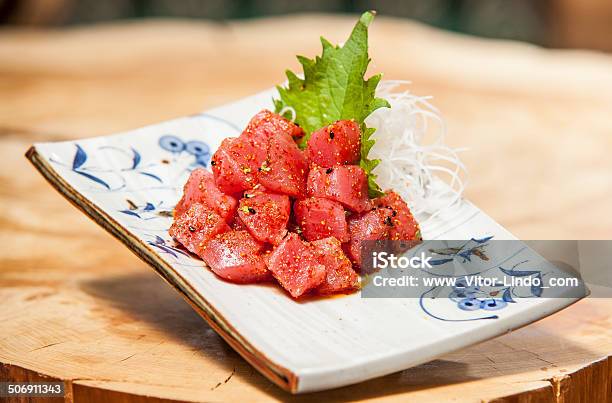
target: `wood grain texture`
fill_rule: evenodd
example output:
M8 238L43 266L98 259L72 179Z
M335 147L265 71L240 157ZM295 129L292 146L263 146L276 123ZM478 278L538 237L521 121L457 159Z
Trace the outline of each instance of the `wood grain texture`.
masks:
M584 300L563 311L523 329L408 370L346 388L292 398L257 373L214 333L206 323L169 287L133 255L56 194L22 157L31 142L85 137L123 130L198 111L259 91L281 81L283 69L296 66L294 54L312 55L319 50L319 34L340 42L352 26L352 19L307 16L221 25L171 21L157 21L55 31L0 30L0 214L0 324L0 378L5 379L37 379L44 376L67 382L67 401L244 400L255 401L286 400L409 399L413 401L488 401L539 402L612 401L612 300ZM578 51L549 52L526 45L480 40L443 33L402 21L379 18L372 28L372 71L385 71L385 78L411 79L416 93L436 95L434 102L447 118L450 144L472 148L463 155L472 179L466 196L517 235L525 239L609 239L612 234L612 216L608 212L612 198L612 119L612 56Z

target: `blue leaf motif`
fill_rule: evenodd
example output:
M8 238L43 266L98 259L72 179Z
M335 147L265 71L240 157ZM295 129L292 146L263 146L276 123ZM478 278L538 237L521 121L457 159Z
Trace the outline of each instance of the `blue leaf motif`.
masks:
M161 183L163 183L163 181L157 176L153 174L146 172L140 172L140 174L150 177L160 182Z
M156 235L155 238L155 243L164 245L165 244L165 240L158 235Z
M510 276L519 277L523 277L530 276L535 274L539 274L539 271L520 271L510 270L504 269L500 267L500 270L505 274Z
M141 160L141 156L139 152L133 148L131 148L132 152L133 152L132 169L135 169L139 165Z
M441 259L431 260L429 263L432 265L440 265L453 261L453 259L452 258L448 258L446 259Z
M171 248L151 242L147 242L151 245L154 246L167 253L171 255L176 258L178 257Z
M144 211L150 211L155 210L155 206L152 203L148 202L147 202L144 208Z
M110 187L106 182L99 178L95 176L88 173L76 170L72 170L75 172L99 184L103 186L107 189L110 190Z
M487 237L479 239L472 238L471 240L479 244L485 243L493 238L493 236L488 236L490 237Z
M77 150L74 157L72 167L73 171L74 170L80 167L84 164L87 159L87 155L86 153L80 145L76 144Z
M542 282L542 278L541 274L539 274L535 277L534 281L536 279L538 279L538 284L533 284L531 287L531 292L534 296L539 297L541 296L543 291Z
M190 257L189 253L186 252L178 248L172 247L171 249L185 256Z
M140 218L141 218L139 214L133 211L129 210L121 210L120 212L125 214L128 215L134 216Z
M460 256L466 260L471 262L471 258L472 250L470 249L468 250L466 250L460 253L459 252L459 257Z
M517 302L513 299L509 288L506 288L503 294L502 299L504 301L510 303L515 303Z

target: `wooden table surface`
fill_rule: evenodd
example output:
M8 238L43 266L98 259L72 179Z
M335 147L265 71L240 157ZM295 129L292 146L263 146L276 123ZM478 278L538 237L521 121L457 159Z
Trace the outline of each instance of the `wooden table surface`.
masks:
M353 386L311 395L292 397L267 381L226 345L190 307L147 266L60 197L22 157L31 142L79 138L115 132L188 114L254 93L282 81L285 67L296 68L295 54L312 55L319 51L318 35L340 42L349 33L353 18L306 16L223 24L177 21L154 21L48 31L0 29L0 308L0 379L58 379L66 382L67 400L133 401L165 399L218 401L386 399L405 398L414 401L487 401L505 398L512 401L612 401L612 300L587 299L538 323L418 367ZM612 227L612 56L582 51L549 51L522 44L483 40L440 32L413 23L380 17L371 28L372 71L383 71L388 79L411 79L413 92L432 95L447 120L451 145L471 147L463 156L471 175L467 197L522 239L611 239Z

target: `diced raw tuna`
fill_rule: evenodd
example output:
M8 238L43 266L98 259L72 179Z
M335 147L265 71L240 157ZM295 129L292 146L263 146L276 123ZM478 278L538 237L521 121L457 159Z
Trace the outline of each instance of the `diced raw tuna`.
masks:
M234 214L237 204L237 200L231 196L223 194L216 186L213 174L205 169L198 168L192 171L188 180L184 187L182 198L176 206L174 212L176 218L181 215L194 203L202 203L206 208L212 209L227 221L230 221Z
M176 218L169 230L169 234L184 246L188 250L193 253L200 255L201 250L205 243L217 234L230 230L230 228L222 217L213 210L206 207L199 203L194 203L186 212Z
M255 239L261 242L267 242L277 245L281 242L286 233L291 210L291 204L288 196L263 192L247 191L239 203L238 214L239 218L250 233Z
M247 228L241 220L238 214L235 214L233 219L230 225L231 228L236 231L247 230Z
M330 237L314 241L310 244L314 247L320 263L325 266L326 272L326 277L322 284L316 290L321 294L331 294L340 292L351 291L359 287L359 277L353 269L350 261L343 252L340 241L334 237Z
M251 237L247 231L234 231L232 230L215 236L206 243L201 250L200 254L203 260L205 261L215 274L227 280L237 283L250 283L263 281L271 279L271 274L267 269L261 254L263 245Z
M398 194L393 191L387 191L384 196L374 199L373 201L376 206L380 208L387 208L391 210L392 216L392 225L389 231L390 239L393 240L419 240L421 239L419 227L410 210L406 202Z
M295 197L303 197L306 187L306 178L308 170L308 166L306 158L291 137L282 133L279 135L270 137L267 144L266 159L259 168L258 177L260 183L268 189L273 192L285 194Z
M291 233L277 246L270 256L268 262L268 268L284 289L288 291L292 297L297 298L322 284L326 277L326 268L318 262L318 258L311 245L301 240L297 234Z
M227 138L222 141L220 146L214 154L212 158L211 163L216 185L223 192L227 194L236 194L251 188L257 184L257 171L266 156L265 148L257 147L249 139L243 138Z
M348 223L351 239L347 247L349 256L353 262L360 266L362 261L361 259L362 249L362 241L380 240L389 239L389 234L392 224L392 210L385 208L376 208L368 212L359 216L349 218Z
M302 129L294 123L271 111L264 109L256 114L250 121L243 133L244 136L261 137L265 138L271 136L284 134L294 138L302 137L304 133Z
M368 197L368 190L367 177L365 171L358 166L352 165L338 166L332 168L312 167L308 175L307 190L309 196L322 197L339 202L349 209L356 212L362 212L370 209L372 205Z
M340 120L313 133L309 139L305 153L311 166L315 165L326 168L338 165L357 164L360 158L360 141L361 135L359 127L356 122L349 120Z
M212 159L213 172L218 188L225 193L234 194L252 188L260 183L271 191L290 195L296 197L302 197L305 191L308 166L306 158L291 136L292 130L290 126L284 127L288 124L294 125L280 117L276 118L269 117L262 120L256 120L251 128L247 128L239 138L229 138L224 140ZM281 130L275 133L269 131L273 129ZM260 122L260 126L255 125L256 121ZM283 119L284 123L277 119Z
M296 201L294 207L294 211L296 222L301 230L303 235L306 240L311 241L322 239L332 236L343 242L349 241L349 236L344 207L339 203L331 200L315 197L304 199L305 200Z

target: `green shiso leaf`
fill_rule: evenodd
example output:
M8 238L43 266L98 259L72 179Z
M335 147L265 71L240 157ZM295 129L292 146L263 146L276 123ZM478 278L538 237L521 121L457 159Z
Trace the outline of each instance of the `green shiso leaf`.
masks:
M321 56L316 56L314 60L301 56L297 57L303 68L303 79L287 69L288 86L276 86L281 99L274 100L275 108L277 113L287 106L293 108L296 113L295 120L304 130L306 134L300 143L300 147L304 148L308 139L313 131L339 120L354 120L360 125L362 132L361 160L359 165L367 172L370 197L375 197L381 195L380 187L375 182L376 176L371 173L380 160L369 160L367 156L375 141L371 137L375 129L365 127L364 121L372 112L381 107L391 107L386 100L375 97L375 90L381 78L380 74L373 76L366 80L364 78L370 60L368 54L368 27L374 17L374 12L365 12L360 18L348 39L343 46L335 46L325 39L321 38L323 50Z

